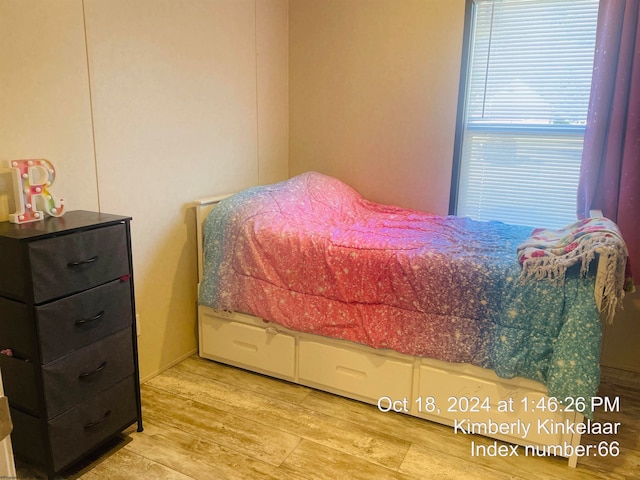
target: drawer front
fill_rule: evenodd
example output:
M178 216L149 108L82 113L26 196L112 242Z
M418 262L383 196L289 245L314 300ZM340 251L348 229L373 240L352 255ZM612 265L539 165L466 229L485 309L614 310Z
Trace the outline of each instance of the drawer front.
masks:
M132 326L132 311L130 278L118 280L66 298L40 306L35 309L41 347L41 362L45 364L108 336L113 333Z
M36 364L33 362L14 357L9 357L5 355L0 355L0 368L5 395L7 396L12 406L16 406L35 414L38 410L37 398Z
M411 396L413 369L412 363L394 359L389 359L374 353L365 353L361 350L350 351L343 346L338 347L305 340L301 340L299 344L299 377L302 382L310 382L317 385L329 387L333 391L341 391L356 395L376 404L383 397L389 397L394 400L399 400Z
M14 408L10 408L10 412L13 428L11 435L11 440L13 451L21 457L34 463L44 463L45 451L44 439L42 435L42 431L38 417L23 412Z
M23 299L25 292L25 284L27 272L25 270L25 259L24 250L20 244L12 239L4 238L0 237L0 272L11 272L10 276L6 274L0 276L0 295L6 296L17 299Z
M275 328L267 329L230 321L209 315L203 315L200 326L201 354L205 357L240 366L250 367L263 372L267 372L290 378L294 377L295 369L295 338L286 334L277 332Z
M49 428L54 469L58 471L75 461L109 438L118 433L137 419L137 413L135 397L135 386L133 376L129 376L109 389L93 397L62 415L49 422Z
M532 406L525 410L521 400L525 395L529 400L529 405L537 405L538 401L546 396L543 391L529 390L522 396L523 387L514 393L513 387L500 381L498 377L494 380L487 378L482 378L423 364L419 369L420 375L419 398L433 398L433 404L439 406L440 417L448 419L452 425L457 421L463 427L467 425L466 421L486 424L490 419L494 424L513 423L514 413L520 422L517 426L531 426L528 430L514 428L513 434L502 437L517 443L527 442L548 445L561 445L565 442L572 444L571 435L560 433L547 433L545 428L537 428L538 421L553 425L564 423L565 418L573 418L575 414L539 410L532 413ZM415 415L430 419L429 413L416 411ZM504 411L504 405L508 405L508 412ZM501 401L503 405L502 412L499 406Z
M134 371L131 329L125 329L47 365L43 366L43 376L47 416L51 419L85 400L91 396L109 387L126 376L131 375Z
M108 282L129 274L127 241L125 225L121 224L32 242L28 246L33 285L34 303L38 304L46 301L82 291Z
M33 361L37 361L37 352L36 333L32 322L29 317L29 311L26 305L23 303L13 301L0 297L0 348L11 348L16 355Z

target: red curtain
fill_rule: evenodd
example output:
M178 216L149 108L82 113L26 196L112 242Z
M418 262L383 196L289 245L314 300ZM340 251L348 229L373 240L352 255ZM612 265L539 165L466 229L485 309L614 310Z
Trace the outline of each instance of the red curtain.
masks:
M600 0L593 76L580 179L578 190L578 218L586 218L590 209L601 209L604 215L617 223L627 244L637 281L640 264L640 15L640 0Z

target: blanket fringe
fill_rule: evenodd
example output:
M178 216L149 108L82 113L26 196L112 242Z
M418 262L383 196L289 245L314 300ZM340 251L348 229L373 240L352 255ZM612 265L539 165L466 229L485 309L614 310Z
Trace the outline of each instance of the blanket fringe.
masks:
M599 306L601 313L610 325L618 309L622 309L622 301L625 295L625 291L627 251L626 246L619 236L597 236L581 242L579 246L564 256L548 256L526 259L523 263L523 268L521 276L522 281L546 279L554 285L563 285L567 270L574 265L581 263L580 274L586 276L592 261L599 255L601 260L598 266L598 276L596 280L596 288L602 289L602 300ZM604 271L599 270L604 267Z

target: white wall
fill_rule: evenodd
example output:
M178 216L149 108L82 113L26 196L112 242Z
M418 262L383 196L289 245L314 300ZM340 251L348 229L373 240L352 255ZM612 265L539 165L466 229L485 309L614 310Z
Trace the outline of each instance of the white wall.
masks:
M372 200L446 214L448 209L464 19L464 0L290 0L290 166L292 174L314 170L338 177Z
M59 175L51 191L66 199L69 209L94 209L131 216L137 309L141 319L140 354L141 375L144 379L196 349L196 295L195 218L187 204L196 198L279 180L288 177L287 0L0 0L0 160L23 158L47 158L55 164ZM8 188L6 180L0 187L0 193Z
M640 286L636 285L636 292L627 294L623 302L623 309L618 312L612 324L604 324L604 336L601 361L602 365L614 368L640 373L640 321Z
M9 159L46 158L52 161L58 170L58 176L51 190L63 198L75 209L97 209L98 199L92 137L91 113L81 4L77 1L15 0L1 0L0 5L0 164ZM11 183L5 178L0 192L12 196L8 190Z

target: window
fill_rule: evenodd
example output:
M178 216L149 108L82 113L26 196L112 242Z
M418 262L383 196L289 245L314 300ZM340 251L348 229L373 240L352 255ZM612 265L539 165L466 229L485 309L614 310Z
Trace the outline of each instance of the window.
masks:
M599 0L468 0L465 69L463 65L452 187L451 213L481 220L498 220L509 223L557 229L576 220L576 195L590 90Z

